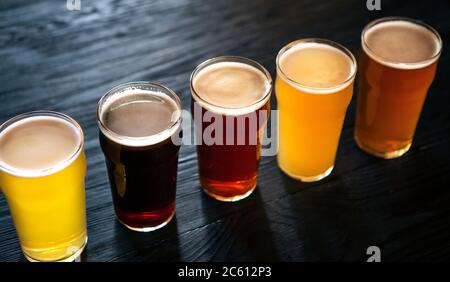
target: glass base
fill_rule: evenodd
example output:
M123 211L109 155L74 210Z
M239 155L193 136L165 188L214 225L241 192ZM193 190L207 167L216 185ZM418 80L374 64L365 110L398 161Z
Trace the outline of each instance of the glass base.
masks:
M287 175L292 178L304 182L315 182L323 179L329 175L330 175L334 167L333 165L324 172L318 175L312 176L306 176L296 175L291 173L285 169L278 163L279 168Z
M160 224L156 226L146 227L136 227L130 226L126 224L117 217L116 217L119 222L124 226L129 229L133 231L142 232L149 232L157 230L165 226L171 221L175 214L175 210L174 210L167 220Z
M359 140L357 136L355 134L354 138L357 145L360 149L367 153L376 157L382 158L385 159L390 159L397 158L403 155L410 149L411 145L411 143L408 144L402 148L398 149L394 151L386 152L382 152L374 150L371 148L367 146Z
M252 188L245 193L243 194L230 197L227 197L213 193L209 191L204 188L202 188L205 193L209 196L217 200L224 202L234 202L242 200L246 198L252 194L256 187L256 183Z
M88 239L87 235L84 243L79 250L78 250L71 255L62 259L55 261L50 261L53 262L78 262L80 261L80 257L86 246ZM26 254L24 253L25 258L29 261L32 262L50 262L48 261L42 261L34 259Z

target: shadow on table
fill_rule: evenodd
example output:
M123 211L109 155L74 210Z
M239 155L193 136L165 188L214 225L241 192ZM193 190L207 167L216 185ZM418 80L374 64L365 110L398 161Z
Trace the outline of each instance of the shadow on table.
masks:
M114 228L115 236L115 245L114 247L117 251L117 255L113 256L113 260L126 261L149 261L168 262L179 261L180 259L176 213L174 218L165 226L157 230L149 232L140 232L129 230L116 220Z
M301 256L304 261L363 261L367 247L377 243L378 236L371 227L371 223L364 211L353 199L359 192L359 187L353 187L340 175L332 175L318 182L310 183L304 183L293 179L283 173L282 178L286 191L292 195L288 198L291 215L294 220L292 224L296 226L298 240L302 242Z
M208 224L205 228L206 237L209 241L205 243L204 250L204 256L200 259L216 261L278 261L279 257L261 197L258 188L247 198L237 202L222 202L214 199L203 193L201 204L205 219Z

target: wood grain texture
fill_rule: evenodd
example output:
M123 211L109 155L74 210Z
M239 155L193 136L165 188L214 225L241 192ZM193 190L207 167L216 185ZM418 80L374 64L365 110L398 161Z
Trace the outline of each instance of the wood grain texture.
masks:
M245 56L261 62L275 77L275 57L279 49L288 42L304 37L325 37L342 43L357 55L360 51L360 33L366 23L381 16L398 15L421 19L435 27L440 33L446 46L449 42L450 22L448 18L450 5L449 1L382 1L382 11L368 12L364 1L350 0L325 1L303 0L231 0L227 1L185 0L146 1L140 0L117 1L113 0L81 1L81 11L67 11L65 0L48 1L2 0L0 4L0 122L23 112L40 109L61 111L75 118L83 127L86 139L85 148L88 161L88 173L86 181L89 242L82 259L88 261L356 261L365 261L367 246L379 245L384 261L437 261L450 259L450 121L448 79L450 72L450 54L446 48L441 58L438 73L423 111L412 149L403 158L387 161L373 158L358 150L353 140L355 98L351 103L345 123L334 171L330 177L318 183L301 183L290 179L279 171L274 157L262 157L258 189L251 197L241 202L228 204L215 201L204 195L199 188L195 147L182 146L179 162L176 217L166 228L152 233L141 234L126 230L115 221L103 156L99 147L95 111L98 99L113 86L124 82L145 80L163 83L173 89L181 97L184 108L188 108L190 97L188 83L190 74L197 64L208 58L225 54ZM24 261L5 199L0 195L0 261ZM271 104L276 108L275 96Z

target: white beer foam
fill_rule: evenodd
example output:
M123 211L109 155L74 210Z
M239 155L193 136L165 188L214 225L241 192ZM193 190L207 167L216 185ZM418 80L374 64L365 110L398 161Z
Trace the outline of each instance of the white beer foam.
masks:
M284 81L293 87L301 91L313 94L330 94L335 93L345 88L352 83L352 77L355 76L357 67L355 62L344 52L335 47L324 43L318 42L313 42L306 41L304 42L300 42L297 44L294 42L290 44L296 44L285 51L284 50L288 45L282 48L279 53L277 57L277 72ZM335 52L347 60L350 67L349 74L346 80L339 84L335 86L329 87L312 87L300 84L290 79L281 71L280 67L283 63L284 60L288 60L290 55L304 49L325 49L329 51Z
M133 147L138 147L147 146L159 143L171 137L178 130L181 125L181 108L170 96L162 92L141 89L130 86L131 87L111 95L106 98L102 105L99 113L99 117L102 123L99 123L99 127L103 134L113 141L122 145ZM104 110L110 108L113 103L122 98L131 95L136 95L134 94L144 95L146 94L152 97L158 97L166 102L171 103L173 108L178 110L174 111L171 121L172 122L170 127L158 133L152 135L141 137L133 137L120 135L107 128L104 121Z
M57 164L50 167L44 166L40 169L33 170L31 169L18 168L9 164L3 160L0 155L0 165L6 172L19 177L30 178L41 177L50 175L62 170L71 164L73 160L77 158L82 151L79 146L75 146L72 151L67 153L65 158L62 158L62 161ZM80 128L65 119L54 116L41 116L37 115L24 118L14 122L6 127L3 131L0 132L0 139L7 135L16 128L27 123L31 123L41 121L47 121L49 120L58 122L62 124L66 127L72 129L75 137L79 138L74 142L77 144L83 143L83 134Z
M270 98L270 93L272 90L272 80L263 72L257 68L247 64L239 62L217 62L200 69L194 76L191 85L191 90L194 101L201 105L205 109L214 113L223 115L232 116L243 115L254 112L264 106ZM262 83L253 89L248 89L249 84L250 82L243 79L240 82L238 77L233 77L233 83L236 85L226 85L225 87L235 88L233 90L228 92L227 94L234 94L232 98L240 98L239 102L233 103L235 102L224 101L228 103L227 107L219 104L227 98L221 97L213 98L217 93L200 93L196 87L201 80L210 73L221 69L225 71L226 70L239 69L252 75ZM247 86L246 93L242 94L238 89L243 89ZM219 78L226 82L228 77L224 76ZM257 84L260 82L252 81Z
M361 38L362 42L362 47L365 53L374 60L383 65L388 66L393 68L409 70L412 69L418 69L426 67L432 64L439 58L439 54L441 50L442 46L442 42L440 38L432 31L421 25L416 23L405 20L400 19L378 23L364 31ZM397 62L384 58L383 59L383 54L378 54L368 46L368 39L373 33L382 29L389 29L389 27L405 28L413 30L424 35L428 36L430 41L434 43L433 51L430 54L429 59L422 60L415 62ZM413 48L416 46L406 46L409 48ZM405 43L400 41L399 44ZM386 34L386 31L383 32Z

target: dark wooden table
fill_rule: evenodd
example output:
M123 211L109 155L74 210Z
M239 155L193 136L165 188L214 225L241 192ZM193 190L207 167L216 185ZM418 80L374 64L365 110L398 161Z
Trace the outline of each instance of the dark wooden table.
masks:
M450 259L450 95L449 91L450 55L446 47L440 61L438 73L423 111L412 148L403 158L392 160L382 160L366 155L356 147L353 137L355 98L349 108L342 135L334 173L323 181L308 184L295 181L285 176L277 167L275 157L265 157L261 159L259 184L254 194L246 200L236 203L222 203L205 196L199 187L195 146L185 146L180 150L176 217L166 228L155 232L142 234L126 230L115 220L103 156L99 146L95 110L98 99L110 88L124 82L145 80L163 83L175 90L187 110L190 100L189 75L197 64L210 57L227 54L245 56L261 62L275 77L275 57L279 49L288 42L305 37L325 37L342 43L356 54L360 53L360 33L366 23L381 16L398 15L421 19L435 27L441 34L445 45L449 43L450 21L450 1L397 1L381 0L382 11L368 11L364 0L321 1L311 0L270 1L258 0L205 1L183 0L147 1L81 0L81 11L66 10L66 0L1 0L0 5L0 122L23 112L46 109L64 112L78 120L85 131L88 168L86 183L89 242L82 260L91 261L366 261L366 248L375 245L381 247L383 261L437 261ZM0 195L0 261L24 261L5 199ZM271 104L276 108L275 96Z

